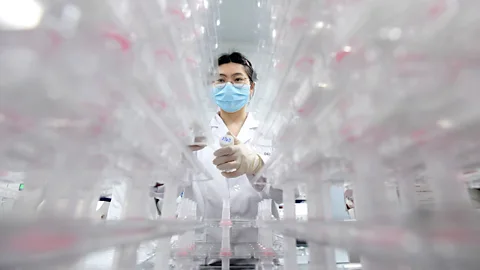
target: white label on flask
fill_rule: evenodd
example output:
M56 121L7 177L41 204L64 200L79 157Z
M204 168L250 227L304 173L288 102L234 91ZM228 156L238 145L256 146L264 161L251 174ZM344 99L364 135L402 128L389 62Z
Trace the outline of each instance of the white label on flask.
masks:
M227 135L223 136L220 140L220 144L222 147L231 145L235 142L234 141L233 137L229 135Z

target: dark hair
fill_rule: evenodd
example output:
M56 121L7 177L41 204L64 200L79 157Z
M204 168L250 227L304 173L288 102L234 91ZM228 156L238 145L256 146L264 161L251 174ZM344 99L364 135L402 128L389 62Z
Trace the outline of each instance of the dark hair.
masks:
M253 68L252 64L251 63L244 55L239 52L230 52L232 53L228 53L222 54L218 59L218 63L217 61L218 66L229 63L235 63L243 65L248 77L249 78L251 82L255 82L257 79L257 74Z

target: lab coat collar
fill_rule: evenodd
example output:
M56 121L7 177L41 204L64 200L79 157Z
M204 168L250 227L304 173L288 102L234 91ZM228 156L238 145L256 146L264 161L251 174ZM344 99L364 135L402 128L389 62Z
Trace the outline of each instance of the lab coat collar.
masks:
M249 112L246 119L244 125L243 123L242 129L244 128L251 129L258 128L258 122L255 118L254 113ZM210 122L210 126L213 128L217 128L225 125L222 118L220 117L218 113L217 112Z
M251 113L248 113L247 117L237 137L241 142L245 143L249 142L252 138L254 133L254 130L259 127L259 122L255 119L254 114L250 112ZM217 113L211 121L210 125L211 125L212 130L216 130L215 134L216 133L222 134L218 136L222 136L227 133L228 129L222 119Z

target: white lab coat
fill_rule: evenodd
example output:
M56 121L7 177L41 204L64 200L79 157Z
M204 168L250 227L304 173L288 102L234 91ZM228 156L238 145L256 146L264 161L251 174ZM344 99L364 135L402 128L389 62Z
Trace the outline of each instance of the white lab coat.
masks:
M219 141L221 137L227 133L228 129L217 113L210 123L212 133L214 141L213 146L208 146L201 150L194 152L194 154L214 179L207 181L194 181L200 178L193 176L193 184L184 188L184 197L194 200L197 204L198 211L197 215L206 219L221 219L223 198L230 196L231 214L231 219L237 219L252 220L256 219L258 208L258 203L264 199L272 199L272 212L274 216L278 217L278 212L277 208L273 202L282 203L282 191L278 189L273 188L268 185L260 192L254 189L249 179L253 177L245 175L236 178L226 179L212 162L214 158L213 152L220 147ZM257 120L254 119L253 113L249 113L237 137L243 143L250 146L255 132L259 125ZM124 204L124 195L126 186L116 186L114 190L107 218L112 217L120 217ZM231 238L232 242L257 242L257 232L252 229L244 229L238 232L232 232ZM272 151L272 146L271 141L262 141L261 145L255 146L255 149L260 156L266 163ZM210 241L220 241L220 230L207 232ZM160 199L158 206L161 207L163 192L163 187L155 192L155 196Z
M211 120L210 125L214 141L213 146L208 146L194 154L214 179L207 181L194 181L199 179L194 176L192 185L185 188L183 197L191 199L197 202L198 215L207 219L221 219L223 198L230 197L231 215L232 219L254 220L257 216L258 204L262 199L272 199L272 212L274 216L278 217L278 211L274 202L278 203L282 203L282 191L267 185L263 191L259 192L253 187L250 181L254 177L245 175L236 178L226 179L216 167L213 163L214 156L213 152L220 148L219 140L228 132L228 128L218 114ZM243 143L253 148L250 144L259 125L253 114L249 113L237 137ZM243 230L232 233L232 242L257 242L257 234L255 230L243 229ZM254 149L261 157L266 163L272 151L272 146L271 141L262 141L262 145L256 145ZM220 231L217 232L211 231L207 234L212 237L207 240L219 241Z

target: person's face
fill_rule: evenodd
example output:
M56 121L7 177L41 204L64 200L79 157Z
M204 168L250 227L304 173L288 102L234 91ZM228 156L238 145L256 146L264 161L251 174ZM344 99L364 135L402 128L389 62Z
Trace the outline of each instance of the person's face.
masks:
M219 83L217 84L225 83L229 82L233 84L250 84L250 96L253 96L255 83L251 82L248 77L243 65L235 63L228 63L219 66L218 71L218 76L214 83Z

